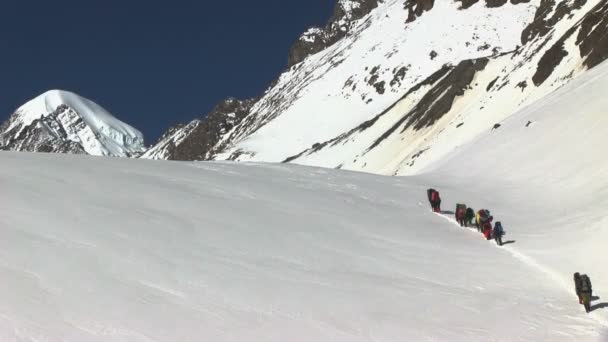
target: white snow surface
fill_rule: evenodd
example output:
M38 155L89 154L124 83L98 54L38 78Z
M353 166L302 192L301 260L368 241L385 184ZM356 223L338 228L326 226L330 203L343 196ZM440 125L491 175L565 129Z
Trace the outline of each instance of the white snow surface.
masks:
M75 112L84 121L91 131L90 136L78 137L87 153L92 155L115 156L125 156L130 153L143 152L144 148L144 138L141 132L116 118L106 110L97 104L72 92L60 90L51 90L31 100L16 110L16 114L20 117L13 122L13 126L18 124L29 125L35 120L54 112L61 105L66 105ZM9 126L7 131L13 127Z
M283 164L184 163L56 155L0 153L0 188L2 192L0 218L0 341L600 341L608 339L608 276L604 271L607 259L604 242L608 236L608 164L600 148L608 143L605 90L608 86L608 63L590 71L555 93L506 120L501 128L463 146L449 159L437 159L418 176L392 177ZM452 209L457 202L491 210L495 219L503 222L510 243L500 249L474 231L456 226L451 218L429 212L425 190L431 186L441 190L444 210ZM571 278L575 271L590 274L598 298L590 315L577 303Z

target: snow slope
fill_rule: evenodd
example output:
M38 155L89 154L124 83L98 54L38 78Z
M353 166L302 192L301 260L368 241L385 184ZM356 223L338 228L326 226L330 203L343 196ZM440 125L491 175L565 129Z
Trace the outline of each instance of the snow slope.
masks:
M72 156L2 153L0 175L2 194L0 266L0 340L7 341L486 341L595 341L606 328L605 315L600 309L587 316L577 303L570 288L561 285L571 276L569 271L554 278L540 271L526 259L514 258L512 252L532 236L518 235L514 225L506 224L517 244L502 249L430 212L424 202L426 179L394 178L294 166L209 163L178 163L120 159L95 159ZM592 273L598 295L602 297L605 280ZM486 197L471 190L474 201L481 202ZM446 206L452 198L449 191L445 194Z
M513 87L525 94L521 107L503 99L495 100L513 109L514 114L481 117L458 128L459 114L477 115L462 102L434 128L449 134L427 131L433 142L406 171L398 157L385 173L418 173L408 177L389 177L284 164L183 163L0 152L0 341L604 341L608 338L608 277L603 270L608 257L604 246L608 233L608 165L601 147L606 146L608 63L577 76L549 95ZM444 209L450 209L459 201L478 209L487 207L504 226L510 243L502 248L483 240L477 232L457 227L449 217L430 214L425 197L429 185L441 190ZM462 64L471 71L483 65L468 92L490 104L486 81L495 80L487 70L502 73L507 55ZM588 316L576 301L571 276L576 271L590 274L598 298ZM585 70L579 55L569 53L547 81L553 85L574 69ZM557 24L572 27L591 8L585 8ZM510 75L528 75L528 65L506 72ZM383 120L399 113L390 111L373 124L393 127ZM564 35L554 34L547 44L552 45ZM543 82L539 88L547 93L554 89ZM575 36L568 35L564 46L574 44ZM501 125L493 130L488 129L499 116ZM500 88L504 79L499 78L490 89ZM460 137L457 131L470 126L468 133ZM389 160L379 155L376 167ZM445 73L428 88L440 85ZM415 92L412 97L420 100L425 95ZM423 144L422 130L416 141Z
M303 164L342 168L386 174L416 174L435 162L451 155L463 145L475 140L478 136L486 133L521 109L533 104L583 74L591 65L583 47L591 45L604 50L607 44L600 41L585 42L590 36L588 32L593 30L605 37L606 28L594 19L607 17L600 10L606 11L608 5L601 1L563 1L548 7L548 1L539 7L535 21L522 32L522 39L527 42L514 52L461 62L448 68L435 80L422 84L417 90L409 92L387 109L354 129L295 156L290 161ZM540 27L547 27L545 35L531 35Z
M2 140L10 149L35 151L39 150L37 135L40 135L40 130L36 131L36 127L51 136L51 142L43 141L54 151L58 145L68 142L74 143L88 154L100 156L130 156L144 151L144 141L142 133L112 116L109 112L97 104L76 94L67 91L51 90L28 102L16 110L15 114L4 124L0 132Z
M518 248L542 265L551 265L551 272L559 275L581 270L595 276L595 287L608 288L608 280L604 275L604 266L608 260L604 242L608 237L608 216L605 211L608 206L608 163L601 147L608 145L608 136L606 136L608 99L603 95L608 87L608 63L604 63L546 98L523 110L506 120L498 130L485 134L472 143L463 147L459 153L424 170L426 176L430 175L439 182L449 179L449 183L462 185L452 194L465 197L474 190L485 189L484 202L473 203L477 206L486 205L494 209L497 216L504 218L518 235ZM569 286L571 282L567 281L563 284Z
M603 270L607 258L604 243L607 237L608 164L598 148L607 144L607 99L601 95L608 85L608 64L604 64L505 121L501 127L460 148L453 157L431 165L418 176L392 177L283 164L184 163L7 153L0 154L0 185L3 209L0 214L0 341L423 341L600 341L608 339L608 278ZM474 231L458 227L450 217L429 213L425 190L429 185L441 190L444 209L451 209L457 201L488 210L506 227L508 244L501 249ZM596 297L591 314L586 314L575 298L571 275L577 271L591 275Z

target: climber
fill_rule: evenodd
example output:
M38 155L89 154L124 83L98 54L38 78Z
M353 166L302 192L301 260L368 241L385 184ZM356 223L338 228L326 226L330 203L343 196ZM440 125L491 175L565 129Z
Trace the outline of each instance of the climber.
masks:
M578 298L579 302L579 304L582 304L581 290L582 284L581 277L579 272L575 272L577 273L574 273L573 278L575 286L575 292Z
M581 275L578 271L574 275L575 291L577 296L579 300L579 304L583 304L587 313L591 311L590 303L592 299L592 287L590 279L586 274Z
M465 226L465 222L466 210L467 206L464 204L457 204L456 206L455 215L456 221L461 225L459 226L463 227Z
M478 231L483 232L483 227L486 222L490 216L490 211L486 209L482 209L477 212L476 217L476 225L478 229Z
M497 221L494 226L494 228L492 234L497 244L497 245L502 246L503 244L502 240L502 236L505 234L504 230L500 221Z
M592 299L592 287L590 279L587 274L584 274L580 276L581 284L581 294L580 298L582 303L584 306L587 313L591 310L590 304Z
M436 212L440 212L441 199L439 193L439 192L434 189L428 189L427 191L427 195L433 211Z
M467 208L465 215L465 226L467 227L471 227L473 224L473 219L475 219L475 211L471 208Z
M483 234L486 239L486 240L490 240L492 237L492 222L493 218L494 217L490 216L482 223L482 230Z

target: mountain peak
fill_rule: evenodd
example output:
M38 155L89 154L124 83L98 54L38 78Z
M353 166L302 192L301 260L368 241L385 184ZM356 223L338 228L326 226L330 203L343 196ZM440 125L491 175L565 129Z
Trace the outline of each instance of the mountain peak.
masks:
M104 156L128 156L143 152L143 136L141 132L119 120L98 104L75 93L63 90L52 89L36 97L17 109L13 115L0 127L0 148L6 150L15 150L35 152L68 152Z

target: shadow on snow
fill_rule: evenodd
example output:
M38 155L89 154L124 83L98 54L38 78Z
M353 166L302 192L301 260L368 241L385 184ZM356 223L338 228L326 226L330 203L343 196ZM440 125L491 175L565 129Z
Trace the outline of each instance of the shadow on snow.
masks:
M596 310L608 308L608 304L607 302L603 302L605 303L602 303L591 305L590 310L590 312L592 312Z

